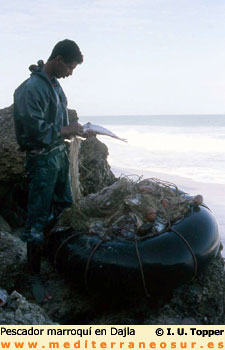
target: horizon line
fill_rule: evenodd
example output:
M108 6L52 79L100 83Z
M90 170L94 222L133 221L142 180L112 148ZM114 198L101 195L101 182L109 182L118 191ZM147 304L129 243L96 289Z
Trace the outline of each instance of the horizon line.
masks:
M205 114L201 113L200 114L196 113L190 114L185 113L185 114L180 113L176 113L174 114L171 113L167 114L110 114L102 115L104 114L98 115L94 114L94 115L87 114L83 115L78 115L78 117L138 117L158 116L225 116L225 113L209 113ZM70 107L69 109L71 109Z

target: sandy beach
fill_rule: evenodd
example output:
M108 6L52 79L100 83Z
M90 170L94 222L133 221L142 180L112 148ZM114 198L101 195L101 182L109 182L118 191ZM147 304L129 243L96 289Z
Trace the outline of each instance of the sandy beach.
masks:
M175 184L182 190L192 195L201 194L203 195L205 204L211 209L217 220L221 237L222 244L225 246L225 184L205 183L197 182L187 178L183 177L166 174L140 170L136 169L130 169L128 170L117 167L113 167L112 170L114 174L118 177L122 174L127 175L131 175L136 174L139 176L143 175L143 178L152 178L152 177L171 182ZM222 252L223 256L225 256L225 248Z

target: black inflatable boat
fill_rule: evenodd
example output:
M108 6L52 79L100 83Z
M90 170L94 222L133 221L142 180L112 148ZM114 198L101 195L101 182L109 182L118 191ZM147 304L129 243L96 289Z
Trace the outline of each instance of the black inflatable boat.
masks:
M206 267L211 258L215 257L220 247L220 240L217 223L211 211L202 205L191 208L184 218L169 228L167 232L151 237L137 237L132 240L116 239L105 241L96 235L80 232L74 232L73 228L62 229L51 233L47 241L47 247L48 253L57 270L63 272L68 278L85 286L90 290L96 290L101 293L106 291L134 293L151 294L151 291L174 287L181 283L189 281Z

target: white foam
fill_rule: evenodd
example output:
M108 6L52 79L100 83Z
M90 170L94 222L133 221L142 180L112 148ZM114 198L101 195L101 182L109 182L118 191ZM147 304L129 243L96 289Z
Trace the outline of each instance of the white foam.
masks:
M120 136L128 139L128 143L124 144L108 137L100 137L101 140L108 145L109 151L109 161L112 166L120 166L124 168L133 168L157 171L187 177L191 179L203 182L221 183L225 185L225 164L224 160L225 138L225 128L209 129L211 128L190 128L186 129L182 128L157 127L152 127L144 125L123 126L109 125L107 127Z

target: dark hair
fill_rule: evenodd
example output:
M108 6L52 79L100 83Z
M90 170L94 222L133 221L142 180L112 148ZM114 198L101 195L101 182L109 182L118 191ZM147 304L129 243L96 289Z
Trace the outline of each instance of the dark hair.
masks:
M54 47L50 56L48 60L49 61L53 60L55 58L60 55L65 63L68 63L75 62L79 64L83 62L83 56L78 46L74 41L67 39L66 38L65 40L58 42Z

